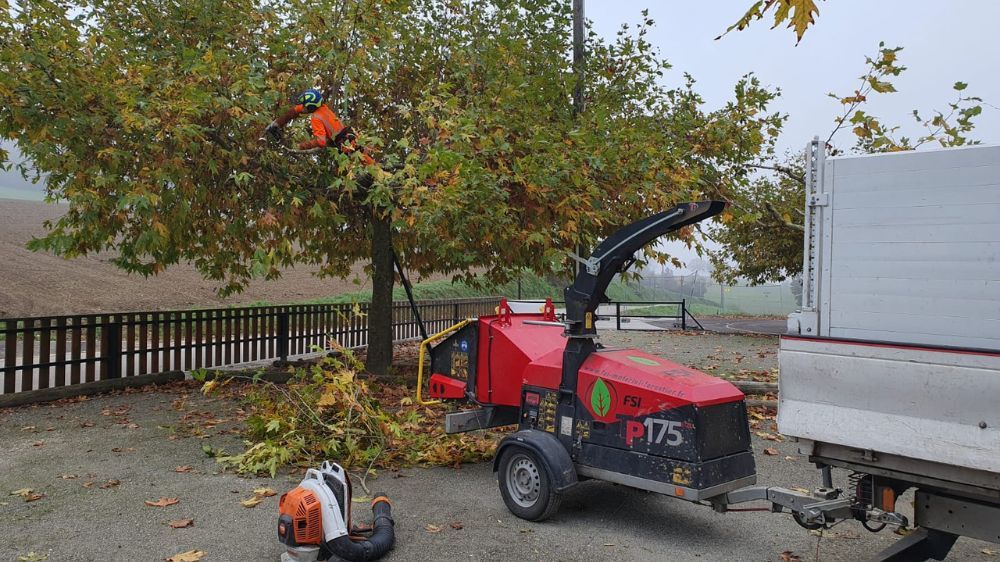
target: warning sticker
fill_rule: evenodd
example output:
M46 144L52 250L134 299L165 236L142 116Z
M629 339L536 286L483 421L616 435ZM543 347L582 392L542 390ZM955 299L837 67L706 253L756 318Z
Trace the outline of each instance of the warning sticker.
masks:
M568 436L572 435L572 429L573 425L572 422L572 418L568 416L562 416L560 419L560 434Z

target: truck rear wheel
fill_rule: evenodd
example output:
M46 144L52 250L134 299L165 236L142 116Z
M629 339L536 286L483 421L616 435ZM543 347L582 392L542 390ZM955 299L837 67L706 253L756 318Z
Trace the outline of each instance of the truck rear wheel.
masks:
M502 453L499 464L498 477L500 491L507 508L517 517L531 521L542 521L552 516L558 509L562 496L553 489L548 469L534 452L527 448L518 446L508 446Z

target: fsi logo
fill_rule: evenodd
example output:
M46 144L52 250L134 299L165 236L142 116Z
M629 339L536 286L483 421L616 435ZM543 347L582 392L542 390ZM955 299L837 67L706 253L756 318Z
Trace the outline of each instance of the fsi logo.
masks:
M687 425L681 421L660 419L648 417L641 422L630 419L626 424L625 433L626 446L632 446L636 439L647 441L651 445L677 446L683 443L683 436L680 430Z
M467 340L461 340L459 343L459 347L462 352L468 352L469 346L469 344Z

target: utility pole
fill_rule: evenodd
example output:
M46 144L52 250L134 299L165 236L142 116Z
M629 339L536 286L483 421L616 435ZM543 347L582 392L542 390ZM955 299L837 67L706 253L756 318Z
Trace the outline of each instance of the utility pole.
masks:
M572 0L573 22L573 66L576 79L573 94L573 117L575 118L583 112L584 108L585 53L585 47L584 34L585 30L584 21L584 0ZM588 249L581 243L576 250L577 255L581 258L587 259L589 253ZM584 263L577 263L577 271L581 273L585 271Z
M572 0L573 18L573 63L576 80L573 95L573 113L574 117L582 113L584 109L585 52L584 0Z

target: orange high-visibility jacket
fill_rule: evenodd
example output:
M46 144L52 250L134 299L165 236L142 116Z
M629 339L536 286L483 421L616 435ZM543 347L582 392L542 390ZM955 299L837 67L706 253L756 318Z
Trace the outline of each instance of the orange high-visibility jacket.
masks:
M331 109L324 104L310 114L310 122L313 136L311 140L300 143L299 149L306 150L317 147L325 147L334 143L338 135L345 130L345 126ZM287 113L278 119L277 123L282 127L292 119L304 113L304 108L301 104L295 106ZM353 142L342 142L339 148L343 153L352 153L356 148ZM374 160L367 153L362 153L362 160L367 165L373 164Z
M324 147L333 142L337 135L345 128L343 124L332 110L325 104L310 114L311 127L313 134L313 139L305 142L300 145L300 149L307 149L315 147ZM302 105L296 105L294 108L297 114L301 114L305 111Z

